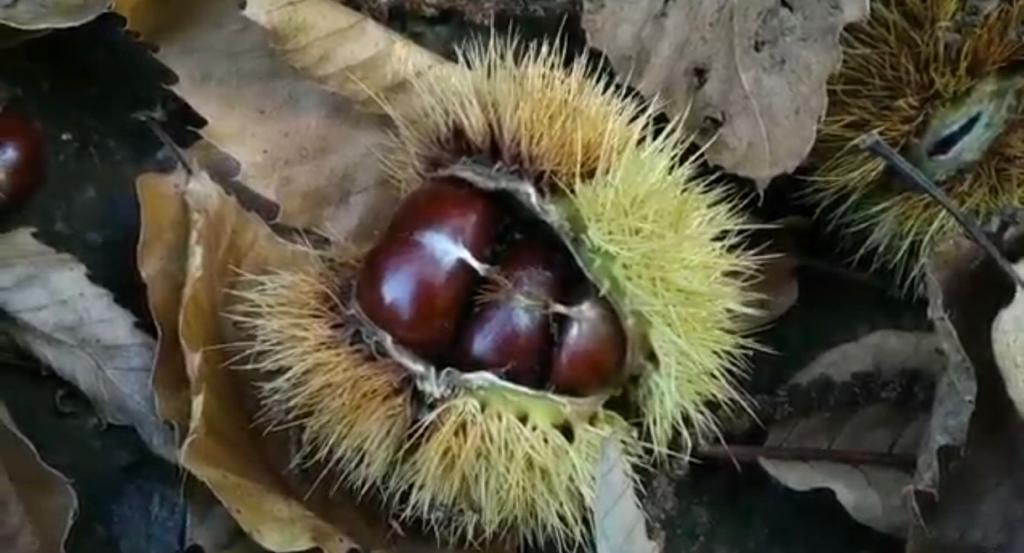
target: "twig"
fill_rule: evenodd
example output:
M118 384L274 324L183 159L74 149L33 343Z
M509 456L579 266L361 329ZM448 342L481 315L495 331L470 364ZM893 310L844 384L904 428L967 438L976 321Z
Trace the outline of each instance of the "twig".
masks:
M730 462L751 463L757 462L759 458L807 462L822 461L854 465L865 465L886 466L905 469L913 469L916 465L916 456L912 454L890 453L882 453L866 451L799 447L782 447L739 445L721 445L717 446L706 446L697 450L695 455L698 459L717 460Z
M859 146L885 160L889 165L893 169L909 183L920 189L940 204L962 227L970 237L974 241L981 247L1020 288L1024 288L1024 279L1014 270L1013 266L978 226L953 203L951 199L926 176L890 146L877 134L873 132L859 139Z

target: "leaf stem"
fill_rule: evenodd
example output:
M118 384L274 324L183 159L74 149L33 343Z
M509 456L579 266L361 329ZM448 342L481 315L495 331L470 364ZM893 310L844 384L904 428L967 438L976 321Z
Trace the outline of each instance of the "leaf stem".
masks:
M860 147L881 158L908 183L920 189L941 205L961 226L973 241L979 245L1020 288L1024 288L1024 279L1014 270L1013 266L971 218L958 208L949 197L925 175L882 139L875 131L861 138L858 142Z

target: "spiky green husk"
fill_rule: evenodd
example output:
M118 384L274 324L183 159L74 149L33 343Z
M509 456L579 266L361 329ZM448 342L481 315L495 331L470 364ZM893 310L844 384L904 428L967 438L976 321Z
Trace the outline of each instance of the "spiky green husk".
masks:
M707 436L715 424L707 409L709 402L736 404L739 397L734 382L748 343L743 339L739 319L749 299L743 291L753 269L753 260L738 247L737 236L744 226L739 212L707 182L693 178L693 167L676 161L684 145L678 125L671 125L657 140L650 137L654 111L646 110L607 83L591 76L584 59L563 70L560 50L546 45L517 52L514 44L494 42L467 51L463 65L472 69L417 82L418 103L393 113L398 126L393 167L398 184L420 182L431 170L456 162L460 155L483 155L568 193L572 211L583 220L579 234L593 258L602 260L596 270L606 274L621 290L619 301L647 323L658 366L644 372L638 396L648 439L662 451L679 432L688 444Z
M509 388L462 388L445 397L418 402L416 385L390 362L377 360L351 340L338 313L346 312L345 299L332 292L359 257L328 260L314 267L254 277L240 318L252 339L253 366L270 378L262 390L269 416L279 425L299 425L303 431L304 458L341 475L342 484L357 490L378 489L399 516L432 524L441 535L471 540L503 536L529 543L553 541L567 549L585 539L603 437L616 437L636 464L652 451L665 455L673 438L681 432L687 445L711 433L714 424L706 404L739 402L735 382L747 344L739 330L752 259L738 247L737 236L743 225L737 211L706 182L693 179L691 167L679 164L680 131L673 125L658 140L647 136L653 115L586 72L583 60L564 70L557 48L530 49L517 55L513 44L495 42L469 51L464 66L417 81L417 103L390 108L398 130L388 159L396 187L410 191L430 173L470 156L520 172L566 199L566 218L574 222L589 270L641 325L654 353L629 397L635 401L643 432L640 438L618 414L602 408L588 410L555 395L528 396Z
M302 448L295 461L336 479L333 483L361 493L373 490L403 519L424 522L446 538L473 541L507 537L526 543L554 542L567 548L584 540L588 505L593 496L602 438L609 436L619 440L627 454L635 456L639 449L626 422L608 410L581 417L568 406L560 417L548 410L532 412L527 402L488 397L486 391L462 390L435 406L426 406L413 418L413 386L404 369L371 353L353 334L357 328L347 314L352 308L331 285L350 276L348 260L325 257L304 267L241 278L234 288L240 303L232 315L251 342L239 345L247 353L234 366L259 372L265 379L258 389L266 410L260 415L271 428L300 428Z
M610 275L626 309L644 319L646 332L657 361L643 372L636 395L650 441L659 451L668 448L673 436L681 436L685 449L714 432L716 423L707 406L712 403L727 407L737 407L741 395L734 379L740 375L745 352L751 345L742 338L739 315L747 311L750 299L740 283L753 275L751 260L738 254L741 219L734 206L712 190L710 182L692 179L692 168L672 162L678 138L671 131L661 139L644 141L626 151L613 165L601 168L591 181L575 183L570 189L573 206L586 229L582 236L589 254L600 261L596 271Z
M413 520L435 520L438 511L454 513L454 517L439 520L438 530L444 535L454 535L474 541L506 534L528 543L553 542L565 550L583 542L590 528L588 507L594 498L602 441L607 436L619 439L631 458L639 451L625 422L612 412L602 411L593 420L572 422L555 425L525 417L510 406L486 406L472 394L464 393L447 401L419 423L410 443L408 460L399 468L395 485L403 492L404 516Z
M358 329L346 318L348 310L333 285L346 270L344 264L327 258L312 257L306 266L285 268L264 274L242 276L232 288L239 301L230 314L249 341L235 346L245 354L233 366L260 372L258 384L263 407L260 417L274 428L300 428L302 449L295 462L337 474L351 488L361 493L378 486L393 472L392 464L402 447L413 418L412 390L405 370L395 362L374 357L356 336Z
M926 255L960 230L957 224L937 203L886 175L883 162L860 150L853 142L873 130L896 149L905 148L928 127L931 117L954 104L985 78L997 71L1024 60L1024 43L1018 38L1024 18L1024 1L1016 0L999 5L977 24L966 25L967 3L960 0L879 0L873 2L869 21L849 26L843 35L843 64L829 84L829 108L810 159L819 166L807 189L812 199L830 216L835 227L859 246L859 253L871 255L876 265L894 271L899 280L909 291L919 291ZM1024 130L1017 119L1019 108L1002 135L979 162L940 183L957 205L973 216L983 218L1004 207L1024 205ZM963 33L962 40L951 40L951 32Z

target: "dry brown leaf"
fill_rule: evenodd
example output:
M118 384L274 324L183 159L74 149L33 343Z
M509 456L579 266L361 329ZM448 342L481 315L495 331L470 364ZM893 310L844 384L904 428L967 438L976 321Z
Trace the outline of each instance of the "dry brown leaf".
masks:
M593 508L595 529L594 533L597 553L657 553L661 550L648 536L646 525L646 516L637 497L635 478L618 442L606 438L601 449L601 460L596 478L597 485Z
M191 399L178 332L178 317L184 283L188 250L188 232L189 228L187 207L182 194L187 176L182 172L171 176L150 174L142 175L136 184L143 227L138 246L137 258L140 273L147 286L147 295L150 313L158 332L158 338L152 379L158 412L162 419L174 422L182 432L188 427Z
M35 30L70 27L82 24L106 11L112 0L16 0L5 2L0 2L0 23L19 29L28 30Z
M259 553L267 551L260 547L245 534L225 508L206 487L191 479L186 483L185 490L187 501L186 534L185 539L186 546L196 545L202 548L203 553Z
M0 551L7 553L60 553L64 551L64 543L70 530L77 507L77 499L67 479L56 470L46 465L28 439L18 431L5 406L0 402Z
M760 458L759 462L771 475L788 487L801 491L819 488L831 488L838 500L855 519L880 531L896 535L905 535L910 521L904 503L904 490L912 484L913 475L909 470L829 461L793 461ZM876 404L857 409L841 410L778 423L771 426L766 446L866 451L888 454L916 454L927 424L928 413L886 404ZM946 362L935 334L882 330L824 353L791 379L790 383L806 383L825 376L835 382L849 381L857 373L868 371L891 376L906 368L938 373Z
M280 220L287 224L346 236L365 222L371 207L385 205L378 184L383 174L376 155L386 136L387 118L360 110L353 102L334 94L301 75L278 56L271 43L271 34L243 15L236 0L117 0L114 8L128 19L128 27L142 34L142 39L159 47L156 56L176 73L178 81L173 88L208 121L201 134L211 143L237 161L235 178L281 206Z
M992 325L992 346L996 365L1001 373L1009 396L1019 413L1024 417L1024 290L1017 286L1013 301L998 313ZM1015 269L1019 274L1024 275L1024 260L1016 264Z
M141 176L139 189L142 205L152 207L159 201L170 202L170 210L143 209L143 217L157 216L156 224L143 220L140 259L154 264L143 273L147 280L150 305L171 306L178 284L163 286L149 279L178 278L184 273L177 317L159 315L162 340L178 339L181 359L171 359L175 347L159 348L170 353L155 372L178 371L184 373L165 380L169 385L155 389L163 404L169 404L185 393L190 397L190 420L180 462L216 496L246 532L261 546L274 551L296 551L319 546L329 553L345 553L356 545L375 551L389 550L404 553L436 549L419 537L394 535L388 523L380 519L373 507L359 504L342 489L327 497L325 486L311 491L308 482L297 481L295 474L287 474L290 451L286 435L266 432L251 419L252 384L243 379L243 372L230 369L231 352L226 347L239 341L225 315L234 297L228 293L232 279L241 272L258 273L280 267L295 267L311 261L313 253L280 240L260 218L242 208L205 174L175 174ZM171 238L150 235L168 232L182 233L180 215L172 216L175 190L183 198L187 213L187 256L181 273L155 263L165 251L168 264L179 258L180 233ZM153 254L144 250L150 247L158 249Z
M930 313L942 334L946 348L963 358L946 371L957 375L959 386L951 386L943 407L937 395L933 427L949 430L926 473L919 468L919 481L911 508L916 524L912 527L906 551L910 553L957 552L1015 552L1024 549L1024 529L1019 522L1024 503L1024 423L1011 396L1013 385L1007 377L1008 361L999 350L1010 345L1014 336L1003 336L1001 331L1011 331L1020 294L1003 270L976 245L964 238L951 241L928 261ZM1024 230L1019 213L1013 226L996 240L1010 255L1024 251Z
M367 16L332 0L248 0L244 14L268 30L284 58L302 72L336 93L360 103L366 109L381 111L380 99L386 99L392 103L401 101L401 96L411 92L410 81L449 62L385 27Z
M34 238L30 228L20 228L0 236L0 309L10 316L4 325L9 333L30 352L87 395L101 416L111 423L134 426L144 440L155 452L172 461L175 449L173 433L162 424L156 414L151 383L152 358L155 345L154 339L138 328L134 316L115 302L111 292L92 283L87 276L85 266L71 255L57 252Z
M814 141L817 124L827 110L826 81L841 59L838 38L843 26L866 16L868 0L814 0L799 2L779 2L775 0L697 0L670 2L659 0L585 0L583 24L593 45L607 53L616 71L647 96L665 101L670 114L685 115L691 129L720 126L717 137L706 152L710 161L733 173L756 180L763 188L773 176L794 170L808 153Z
M164 332L163 340L178 335L184 364L170 358L160 371L184 367L191 399L191 420L181 455L182 464L206 484L254 539L269 550L294 551L323 545L327 551L338 551L334 546L355 544L292 498L279 477L264 461L235 374L226 367L224 327L225 291L235 271L264 266L271 260L289 264L304 254L276 238L256 216L244 211L204 174L183 181L183 174L165 176L170 182L159 184L161 176L149 175L140 179L140 193L165 195L174 189L185 195L188 222L186 273L181 290L177 332ZM139 244L159 244L149 233L160 232L160 226L145 222ZM170 390L156 389L161 396ZM151 198L143 198L144 206Z

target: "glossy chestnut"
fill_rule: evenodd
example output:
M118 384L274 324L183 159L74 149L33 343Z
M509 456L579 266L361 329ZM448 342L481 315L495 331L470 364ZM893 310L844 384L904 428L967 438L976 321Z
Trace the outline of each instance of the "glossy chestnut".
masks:
M590 395L604 390L616 379L625 360L627 343L625 333L617 315L608 301L592 294L566 310L566 318L562 326L553 357L549 381L555 392L568 395L583 396Z
M399 344L426 358L434 358L447 350L454 340L464 308L470 300L479 275L473 264L484 261L494 242L499 223L500 213L495 200L486 193L454 179L439 179L425 184L405 198L394 214L392 221L382 238L368 254L358 274L356 286L356 301L365 315Z
M44 137L40 125L28 116L9 107L0 105L0 209L17 207L29 199L42 185L45 179L45 164Z
M485 369L496 373L510 381L533 387L541 387L547 375L553 338L549 305L561 296L567 271L566 258L558 246L533 237L516 242L503 254L498 265L501 281L494 283L481 304L470 317L463 328L457 348L457 364L464 370Z

